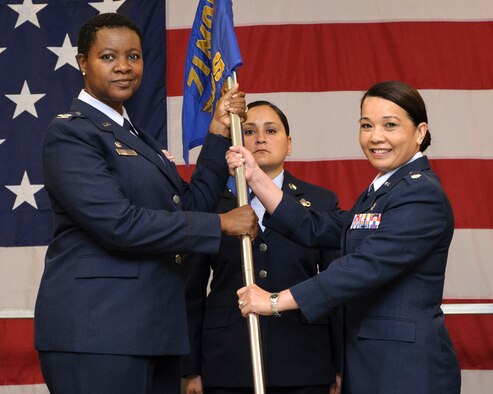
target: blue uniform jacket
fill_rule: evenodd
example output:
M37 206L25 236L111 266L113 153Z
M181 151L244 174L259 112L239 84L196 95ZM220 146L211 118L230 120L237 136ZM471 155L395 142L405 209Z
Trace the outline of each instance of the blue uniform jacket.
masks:
M59 115L50 125L45 136L43 148L43 169L46 189L50 197L54 213L54 238L47 251L45 266L35 308L35 347L40 350L141 355L174 355L187 353L189 349L186 315L184 277L178 268L182 252L217 252L220 241L220 222L217 214L191 211L215 211L228 176L224 155L230 143L226 138L209 135L202 149L192 181L188 184L181 180L174 165L162 153L160 144L141 129L139 139L88 104L75 98L70 113Z
M190 357L185 357L182 374L187 375L201 374L204 386L241 387L252 387L253 379L247 322L239 312L236 292L243 284L240 240L235 237L223 236L219 252L213 255L189 255L183 267L188 270L187 295L192 352ZM259 318L266 386L304 386L329 384L334 378L334 348L337 344L330 341L341 341L340 330L341 318L332 320L328 313L323 313L310 324L299 311L291 311L282 314L280 318ZM323 251L306 248L268 229L263 232L259 229L259 236L253 243L253 257L256 284L273 293L311 277L328 266L334 258L340 255L338 251ZM337 209L337 200L335 194L326 189L300 181L285 171L282 190L303 210L314 209L327 212ZM236 196L226 189L217 212L226 212L237 206ZM206 292L211 268L213 272L211 291L206 298Z
M447 256L454 229L452 209L437 176L431 171L428 158L422 157L402 167L370 197L363 193L348 213L342 229L342 257L334 262L320 275L292 287L291 291L305 316L310 320L323 316L336 307L345 305L343 392L347 394L405 394L409 393L432 394L458 394L460 390L460 371L455 352L445 326L441 305ZM341 233L340 225L330 215L301 209L286 195L272 216L263 220L265 224L308 246L332 246Z

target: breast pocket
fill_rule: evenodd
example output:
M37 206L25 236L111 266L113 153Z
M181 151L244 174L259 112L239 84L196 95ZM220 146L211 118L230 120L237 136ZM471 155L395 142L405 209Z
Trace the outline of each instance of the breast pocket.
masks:
M357 252L363 240L375 230L365 229L356 229L354 230L348 230L346 234L346 245L345 250L346 254L351 253Z
M360 240L371 234L374 230L368 229L357 229L353 230L349 230L346 235L346 237L347 241L356 240Z
M358 331L358 338L378 340L410 342L409 343L415 342L416 331L415 322L411 320L391 318L375 317L364 319Z
M96 254L80 256L77 262L76 269L75 278L79 279L88 278L137 278L139 275L139 265L138 261L126 259L122 256L121 258L112 256Z

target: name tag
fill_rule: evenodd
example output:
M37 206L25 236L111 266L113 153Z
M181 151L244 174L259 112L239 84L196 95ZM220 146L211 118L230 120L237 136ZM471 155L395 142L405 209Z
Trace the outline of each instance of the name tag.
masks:
M125 156L137 156L137 152L135 150L131 149L116 148L116 153L117 151L118 155Z
M350 229L378 229L381 222L381 218L382 214L380 213L363 213L359 214L355 214L355 215L351 224Z

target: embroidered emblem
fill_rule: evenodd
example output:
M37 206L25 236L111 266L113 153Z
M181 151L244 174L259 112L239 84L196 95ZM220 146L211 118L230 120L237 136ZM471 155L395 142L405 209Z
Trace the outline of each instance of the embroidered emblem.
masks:
M378 229L381 222L381 218L382 214L380 213L363 213L359 214L355 214L355 215L351 224L350 229Z

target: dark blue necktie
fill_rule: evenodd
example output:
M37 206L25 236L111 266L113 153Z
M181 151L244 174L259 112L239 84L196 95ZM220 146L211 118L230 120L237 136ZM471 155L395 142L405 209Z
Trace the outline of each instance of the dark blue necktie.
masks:
M135 136L138 137L138 133L127 119L124 119L124 122L123 127Z

